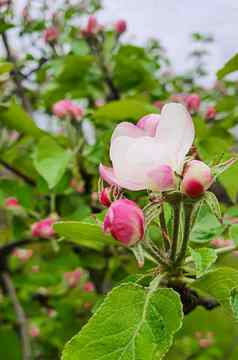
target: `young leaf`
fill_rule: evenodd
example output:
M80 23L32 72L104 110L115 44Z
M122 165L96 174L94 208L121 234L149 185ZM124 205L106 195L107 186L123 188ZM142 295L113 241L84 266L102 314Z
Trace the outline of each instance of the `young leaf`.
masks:
M220 205L217 198L215 194L209 191L207 191L204 195L205 201L211 210L211 211L218 219L219 221L221 218L221 212Z
M195 265L197 277L200 277L205 274L216 260L217 259L217 255L215 250L210 248L200 248L195 250L191 248L190 250L192 258L193 258Z
M225 76L233 72L238 70L238 54L235 54L232 58L228 60L222 68L217 72L217 76L219 80L223 78Z
M199 279L193 282L192 287L206 294L211 296L216 299L225 307L230 309L229 301L232 289L237 286L238 282L238 271L234 269L227 267L222 267L208 273Z
M107 297L96 313L82 330L67 343L63 353L63 360L83 359L84 360L139 360L143 359L150 360L161 360L171 345L174 333L181 327L183 315L182 312L182 307L179 296L174 290L165 288L154 291L149 291L139 286L130 284L124 284L114 289Z
M1 122L7 127L11 129L13 129L25 134L25 135L29 135L37 139L41 137L45 134L45 132L37 127L33 120L24 110L21 106L14 101L12 101L12 102L9 106L9 107L4 106L0 106L0 122Z
M39 142L36 149L34 156L34 166L41 176L45 179L48 184L50 189L57 185L60 180L64 174L67 168L69 162L71 158L72 154L70 150L65 150L55 142L52 138L48 137L43 137Z
M54 226L55 231L60 235L73 242L79 245L100 251L107 245L116 243L114 239L109 235L104 235L102 228L99 224L95 223L91 223L75 221L60 221L62 222L57 222Z

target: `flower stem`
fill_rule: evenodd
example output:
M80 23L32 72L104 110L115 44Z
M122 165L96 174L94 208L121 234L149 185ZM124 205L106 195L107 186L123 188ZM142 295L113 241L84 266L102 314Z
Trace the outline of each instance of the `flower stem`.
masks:
M163 204L161 204L161 209L159 217L161 228L162 235L164 243L164 247L166 251L168 251L170 247L170 243L169 238L168 231L165 218Z
M179 235L180 217L181 207L181 202L177 203L175 203L173 207L174 211L174 215L173 230L173 234L171 252L171 259L174 263L175 259L177 250L178 239Z
M184 211L185 221L183 238L182 245L180 251L177 258L175 262L176 265L180 265L180 264L183 260L186 254L187 247L189 239L191 227L191 221L194 204L192 203L185 203L184 206Z

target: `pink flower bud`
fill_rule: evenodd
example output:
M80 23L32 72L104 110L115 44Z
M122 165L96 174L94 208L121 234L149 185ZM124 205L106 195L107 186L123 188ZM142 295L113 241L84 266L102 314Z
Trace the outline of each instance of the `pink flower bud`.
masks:
M31 229L31 233L32 237L50 238L51 237L54 235L54 231L53 226L54 222L55 222L53 218L49 217L49 218L44 219L33 224L32 223Z
M109 207L111 204L112 203L111 198L111 188L109 187L107 187L103 189L98 195L98 199L100 203L101 204L106 207Z
M215 248L220 248L228 246L230 246L234 245L234 244L233 240L226 240L223 238L216 238L212 240L211 243Z
M20 207L20 205L17 199L13 197L9 197L11 198L7 198L5 201L5 207L8 208L13 208Z
M110 207L104 220L104 231L107 233L111 233L113 237L124 245L127 246L133 245L144 237L144 215L141 209L132 201L125 199L120 199L112 203Z
M196 94L190 94L192 95L188 95L185 99L185 103L187 107L188 110L194 112L198 112L198 111L200 107L200 97Z
M211 120L215 119L217 113L215 107L211 106L209 106L206 111L206 112L205 116L207 120Z
M82 273L80 269L78 268L70 272L66 272L64 273L64 277L69 287L72 288L76 287L79 282L81 278Z
M89 16L87 24L85 28L85 29L82 30L82 34L85 36L91 36L95 34L99 31L100 31L102 27L101 26L98 22L96 17L94 15L90 15L92 16Z
M39 336L40 335L40 331L39 327L35 325L31 325L30 327L29 334L30 332L30 336L34 338Z
M12 253L12 255L19 259L20 261L25 262L30 258L31 258L33 254L33 250L32 249L16 248L15 248Z
M95 286L94 285L91 281L87 281L83 286L83 290L86 292L93 292L95 290Z
M75 191L79 193L83 193L85 189L84 186L84 184L77 181L77 179L73 178L72 178L70 182L70 187L74 189Z
M59 31L57 27L53 26L46 28L43 35L44 39L45 42L47 43L51 43L56 42L59 36Z
M157 108L161 110L164 104L159 100L155 100L157 101L154 101L153 105Z
M197 160L192 160L188 165L186 169L185 170L183 179L182 184L182 191L188 196L194 198L201 196L210 186L213 180L213 178L211 170L209 166L202 162Z
M68 116L74 119L79 120L80 120L84 113L84 111L82 107L77 104L76 104L69 100L65 99L57 102L53 105L53 109L52 110L54 114L55 115L60 118L64 118L64 117Z
M122 20L118 20L114 25L115 31L119 34L120 34L124 33L127 29L127 25L126 21L121 19Z

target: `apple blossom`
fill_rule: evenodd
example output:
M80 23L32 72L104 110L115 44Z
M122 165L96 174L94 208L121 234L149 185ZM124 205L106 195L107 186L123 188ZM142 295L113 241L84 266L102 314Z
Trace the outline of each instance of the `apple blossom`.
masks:
M142 211L135 202L125 199L120 199L112 203L105 217L104 222L104 231L107 233L111 233L113 237L124 245L127 246L133 245L144 237L144 215Z
M39 327L35 325L31 325L29 330L30 336L34 338L39 336L40 335L40 331Z
M215 107L211 106L209 106L206 111L206 112L205 116L207 120L213 120L216 116L216 112L217 114Z
M133 191L147 189L155 191L163 191L175 188L175 183L174 172L181 173L183 169L185 158L192 145L194 137L194 128L190 114L182 104L171 103L164 106L160 115L151 114L144 117L135 125L127 122L123 122L118 125L114 131L111 139L110 156L113 166L112 168L100 164L99 171L101 176L109 185L116 185Z
M82 274L81 270L78 268L72 271L64 273L64 277L69 287L72 288L76 287L79 282L81 278Z
M157 108L161 110L164 105L163 102L159 101L161 100L157 100L153 102L153 105Z
M70 100L65 99L57 102L53 105L53 110L52 108L54 115L55 115L60 118L63 118L68 116L74 119L79 120L80 120L84 113L84 111L82 107L80 105L76 104Z
M44 37L44 41L47 43L51 43L56 42L59 36L59 31L57 27L53 26L46 28L43 35Z
M194 198L201 196L210 186L213 180L213 178L211 170L209 166L202 162L197 160L192 160L187 166L185 170L183 179L182 184L182 192L186 194L188 196Z
M195 94L190 94L192 95L188 95L185 99L185 103L187 107L187 108L189 111L198 112L198 111L200 107L200 99L199 95Z
M13 197L10 197L6 199L5 202L5 207L8 208L13 208L20 207L20 205L17 199Z
M121 19L119 21L118 19L114 25L115 31L119 34L120 34L124 33L127 29L127 24L125 20Z
M101 204L107 207L109 207L110 206L112 202L111 197L111 188L109 187L104 188L102 191L100 191L98 195L98 199L100 203Z
M32 237L50 238L51 237L54 235L54 228L53 230L54 219L50 217L47 218L37 222L33 223L31 227L31 233Z
M90 36L95 34L99 31L100 31L102 27L101 26L98 22L96 17L94 15L90 15L88 19L86 27L82 30L82 34L85 36Z
M33 250L32 249L16 248L15 248L12 253L12 255L19 259L20 261L25 262L30 258L31 258L33 254Z
M95 286L94 285L91 281L87 281L83 286L83 290L86 292L93 292L95 290Z

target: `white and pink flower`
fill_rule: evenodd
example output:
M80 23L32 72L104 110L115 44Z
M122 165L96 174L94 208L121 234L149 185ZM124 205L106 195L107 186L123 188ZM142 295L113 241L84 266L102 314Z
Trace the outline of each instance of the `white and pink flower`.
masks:
M154 114L148 115L144 117L135 125L127 122L123 122L118 125L114 131L111 139L110 156L113 167L107 167L101 164L99 169L101 177L109 184L118 186L133 191L148 189L155 191L165 191L175 188L175 172L181 174L183 169L186 155L190 149L194 139L194 126L190 114L183 105L175 103L171 103L164 106L160 115Z

